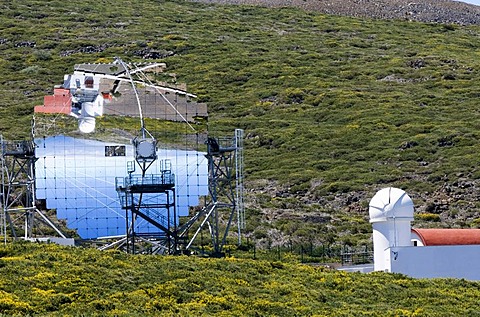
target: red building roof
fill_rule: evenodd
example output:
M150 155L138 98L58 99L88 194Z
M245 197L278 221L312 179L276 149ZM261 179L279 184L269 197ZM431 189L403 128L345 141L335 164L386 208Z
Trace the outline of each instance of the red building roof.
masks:
M412 232L416 233L420 237L422 242L424 246L452 245L480 245L480 229L412 229Z
M44 105L34 106L34 113L59 113L70 114L72 106L72 97L69 89L59 88L54 88L54 94L50 95L44 96Z

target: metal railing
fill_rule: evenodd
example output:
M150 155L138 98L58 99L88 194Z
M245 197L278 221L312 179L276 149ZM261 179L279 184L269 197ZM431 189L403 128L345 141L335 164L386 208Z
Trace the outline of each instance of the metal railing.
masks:
M117 190L128 187L132 186L153 185L169 185L173 186L175 183L175 175L169 171L165 171L160 174L152 174L144 176L138 175L132 175L125 177L115 177L115 183Z

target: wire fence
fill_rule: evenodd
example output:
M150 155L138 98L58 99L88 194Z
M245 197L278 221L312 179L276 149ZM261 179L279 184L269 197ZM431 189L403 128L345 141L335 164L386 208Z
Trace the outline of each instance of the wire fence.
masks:
M355 265L360 264L373 263L373 249L369 246L365 245L360 247L353 247L346 245L315 245L307 243L305 244L292 244L285 246L277 246L266 248L258 248L253 244L240 245L236 251L226 249L228 255L240 256L244 258L248 258L272 261L288 261L293 260L305 263L340 263L343 265Z

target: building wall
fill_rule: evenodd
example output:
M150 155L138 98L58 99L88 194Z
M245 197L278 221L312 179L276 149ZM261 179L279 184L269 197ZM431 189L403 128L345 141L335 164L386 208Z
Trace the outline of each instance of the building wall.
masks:
M412 230L411 236L412 246L424 246L424 245L420 236L419 236L414 232Z
M464 278L470 280L480 280L480 245L460 245L458 246L438 246L408 247L393 247L386 250L390 258L390 272L400 273L417 278Z
M373 232L374 250L385 250L390 247L407 246L411 246L410 218L405 219L399 218L386 222L377 222L372 224L373 228ZM390 266L390 257L388 252L374 252L374 266L376 271L382 271L389 270Z

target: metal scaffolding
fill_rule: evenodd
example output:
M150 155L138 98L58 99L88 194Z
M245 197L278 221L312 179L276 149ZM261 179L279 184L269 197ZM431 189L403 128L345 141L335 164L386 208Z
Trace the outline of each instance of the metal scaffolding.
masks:
M245 229L246 225L245 219L244 200L244 182L243 177L244 173L243 168L244 170L244 156L243 151L244 129L235 129L235 158L236 190L236 202L237 218L238 240L238 244L241 245L241 232Z
M241 244L241 233L245 226L245 216L243 198L243 130L236 129L234 138L208 138L207 142L208 182L209 195L203 208L191 217L182 225L178 225L175 200L175 176L171 173L170 162L162 162L161 174L145 174L146 169L142 169L142 174L133 174L135 163L128 164L129 176L116 179L116 188L119 195L122 207L126 212L127 233L126 237L104 248L115 247L120 247L130 253L147 252L161 254L176 254L190 251L203 228L208 228L213 250L213 256L222 256L231 225L236 221L237 225L238 244ZM139 218L145 220L157 228L159 232L152 234L135 231L135 222ZM191 238L187 238L189 232L192 228L196 229ZM141 163L137 161L138 165L143 166L148 163Z
M245 219L243 199L243 130L237 129L233 138L215 138L209 137L207 141L208 179L209 196L205 206L180 228L178 236L183 237L194 225L197 221L201 221L195 232L187 244L185 249L190 249L203 228L207 227L209 232L214 252L213 256L220 256L224 255L223 249L227 242L227 237L232 223L237 217L238 244L241 244L241 231L245 226Z
M134 168L129 168L129 177L116 177L116 187L122 208L126 213L126 236L123 245L126 252L133 253L173 254L177 251L178 238L176 232L177 227L176 223L175 184L175 176L171 171L171 165L169 160L162 161L160 174L133 174ZM145 220L159 230L155 232L143 232L136 230L136 223L139 218ZM134 166L133 163L128 166Z
M45 236L37 222L39 221L54 231L61 237L66 238L65 236L45 214L37 208L35 196L35 145L32 140L12 141L7 141L0 135L0 155L2 179L1 202L2 209L1 216L1 233L6 243L7 239L7 228L10 228L12 238L18 239L23 230L23 239L30 239L40 236Z

